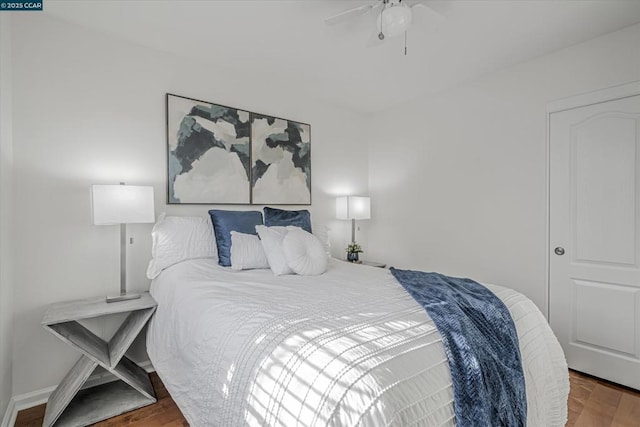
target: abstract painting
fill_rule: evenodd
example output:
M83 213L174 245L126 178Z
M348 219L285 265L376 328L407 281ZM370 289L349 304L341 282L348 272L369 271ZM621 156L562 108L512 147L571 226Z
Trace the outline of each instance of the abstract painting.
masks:
M311 205L311 178L310 125L259 114L251 113L252 165L251 169L252 197L252 204L284 204Z
M251 204L251 162L250 113L242 110L170 94L167 94L168 194L168 204Z

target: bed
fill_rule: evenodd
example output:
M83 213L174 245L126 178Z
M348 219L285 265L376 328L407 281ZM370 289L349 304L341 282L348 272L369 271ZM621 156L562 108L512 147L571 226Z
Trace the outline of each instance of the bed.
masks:
M191 426L229 426L252 425L287 426L455 426L452 381L441 337L427 313L398 283L388 270L330 259L325 273L318 276L275 275L268 269L235 271L218 265L210 259L189 259L166 268L152 281L150 292L159 305L147 333L147 349L155 370ZM485 285L505 303L516 326L526 387L527 421L528 426L564 426L567 417L568 373L563 353L545 318L531 301L519 293L504 287Z

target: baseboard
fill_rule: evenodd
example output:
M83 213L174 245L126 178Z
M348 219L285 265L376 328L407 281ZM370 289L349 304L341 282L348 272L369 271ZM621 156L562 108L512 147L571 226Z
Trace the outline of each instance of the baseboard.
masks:
M0 427L13 427L15 423L17 415L19 411L46 403L50 395L55 390L57 386L52 386L43 389L15 396L10 399L7 409L5 413ZM101 373L90 376L82 388L88 388L117 380L116 376L106 371ZM152 372L155 370L149 360L137 364L148 372Z
M18 411L15 408L15 402L12 396L9 402L4 416L2 422L1 427L12 427L14 426Z

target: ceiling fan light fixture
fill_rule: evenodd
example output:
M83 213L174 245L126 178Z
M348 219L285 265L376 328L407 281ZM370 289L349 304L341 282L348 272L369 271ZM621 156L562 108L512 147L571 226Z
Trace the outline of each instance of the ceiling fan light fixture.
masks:
M404 34L411 24L412 18L412 12L410 8L400 3L401 4L392 4L388 6L385 6L378 16L377 21L378 27L383 35L389 37L393 37Z

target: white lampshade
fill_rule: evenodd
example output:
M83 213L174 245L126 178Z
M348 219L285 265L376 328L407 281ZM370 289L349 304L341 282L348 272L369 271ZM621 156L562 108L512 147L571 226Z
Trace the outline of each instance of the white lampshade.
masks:
M94 225L124 224L133 223L151 223L155 222L154 202L154 196L153 187L149 186L117 185L91 185L92 221Z
M361 196L345 196L336 198L336 219L354 219L359 220L366 219L370 219L370 198Z
M386 6L380 13L377 19L378 30L380 30L386 37L394 37L403 34L410 27L412 20L412 13L411 8L402 4L397 5Z

